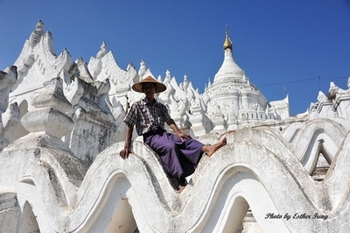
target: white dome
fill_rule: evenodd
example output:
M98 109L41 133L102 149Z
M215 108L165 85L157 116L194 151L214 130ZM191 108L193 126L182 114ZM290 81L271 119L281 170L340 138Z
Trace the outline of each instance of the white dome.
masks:
M229 82L233 79L239 79L243 80L244 78L244 71L235 63L231 49L227 48L225 51L225 55L224 60L219 70L215 76L214 79L214 83Z

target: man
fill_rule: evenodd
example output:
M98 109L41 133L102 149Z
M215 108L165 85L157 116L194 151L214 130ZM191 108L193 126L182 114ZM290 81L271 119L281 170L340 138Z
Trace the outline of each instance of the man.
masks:
M181 193L186 184L186 177L192 174L197 166L204 152L210 157L218 149L227 143L225 138L220 142L213 145L205 145L198 141L192 138L187 134L181 132L176 124L169 114L166 106L156 101L155 94L165 91L167 86L160 82L149 76L141 81L133 85L132 89L137 92L144 93L147 97L134 103L131 107L124 120L127 125L125 139L124 149L120 152L120 156L124 159L128 157L131 152L130 147L133 130L135 125L138 135L143 135L143 142L149 146L159 155L165 170L170 177L176 179L178 183L178 189ZM164 127L165 122L176 134L167 133Z

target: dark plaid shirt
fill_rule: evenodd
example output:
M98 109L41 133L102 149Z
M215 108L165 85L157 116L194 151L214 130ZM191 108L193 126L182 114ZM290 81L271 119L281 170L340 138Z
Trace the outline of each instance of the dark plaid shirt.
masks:
M150 104L147 98L138 101L132 104L131 108L124 119L124 122L128 125L136 125L136 130L138 135L142 135L150 131L151 126L157 125L163 128L166 121L167 121L171 118L165 105L156 101L152 104Z

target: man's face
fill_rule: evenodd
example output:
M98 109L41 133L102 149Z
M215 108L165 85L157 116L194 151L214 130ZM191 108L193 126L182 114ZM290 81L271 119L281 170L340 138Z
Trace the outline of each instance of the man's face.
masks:
M156 85L153 83L143 83L142 85L142 89L144 93L145 93L147 97L153 97L156 91Z

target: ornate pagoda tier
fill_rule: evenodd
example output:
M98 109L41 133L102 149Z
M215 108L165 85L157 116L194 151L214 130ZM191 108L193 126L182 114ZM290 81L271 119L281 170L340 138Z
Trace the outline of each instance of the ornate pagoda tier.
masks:
M207 92L213 105L218 105L227 123L229 129L233 129L252 121L262 121L268 119L279 119L281 118L278 112L274 111L268 103L265 97L255 85L250 82L248 77L244 71L237 65L233 57L233 47L227 31L226 32L226 37L223 48L224 48L224 60L219 70L215 75L213 84L208 87Z

